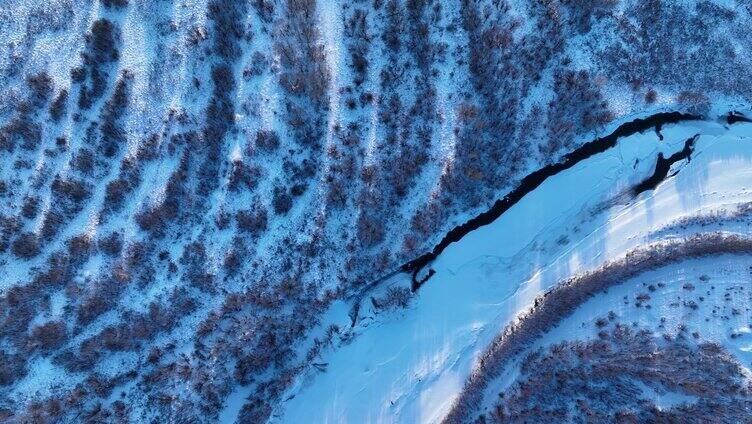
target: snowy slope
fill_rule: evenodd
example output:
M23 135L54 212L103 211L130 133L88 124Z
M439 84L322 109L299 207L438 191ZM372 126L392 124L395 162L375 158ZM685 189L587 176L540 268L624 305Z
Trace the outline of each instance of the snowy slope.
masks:
M171 2L140 0L0 0L0 275L0 422L265 422L269 420L436 421L443 415L489 340L537 294L565 278L603 263L647 242L699 230L744 225L743 219L729 218L728 223L680 220L698 214L730 215L746 198L746 123L724 128L717 115L751 108L750 8L742 1L694 1L354 0L188 0ZM661 112L694 113L709 121L663 128L664 142L652 132L630 138L546 182L497 221L452 245L430 266L437 272L414 297L402 265L430 252L447 233L507 195L528 174L562 160L569 153L627 121ZM692 163L676 162L677 176L634 200L629 189L652 173L657 153L676 154L698 132Z

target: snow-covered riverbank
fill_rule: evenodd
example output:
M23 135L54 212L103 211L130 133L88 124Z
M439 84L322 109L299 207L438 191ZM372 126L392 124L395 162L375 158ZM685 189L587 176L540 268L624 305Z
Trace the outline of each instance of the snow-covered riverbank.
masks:
M718 122L691 122L663 128L663 142L652 132L621 139L616 147L550 179L489 226L483 227L448 247L431 266L437 271L406 310L377 315L365 308L354 330L355 338L325 354L321 361L329 364L325 372L311 372L282 407L279 422L436 422L442 418L472 369L476 357L504 326L537 296L557 282L603 264L606 260L623 256L628 250L657 240L655 230L686 217L726 208L752 200L752 138L752 125L740 123L729 128ZM658 151L667 157L682 148L686 139L699 133L691 160L674 164L668 178L656 189L631 199L629 189L652 174ZM744 232L747 227L739 226L725 230ZM349 324L341 317L343 328Z

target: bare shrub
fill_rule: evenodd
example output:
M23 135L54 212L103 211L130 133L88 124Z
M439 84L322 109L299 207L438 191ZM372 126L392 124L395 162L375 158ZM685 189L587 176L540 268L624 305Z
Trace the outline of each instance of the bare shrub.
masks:
M79 212L82 208L83 202L89 199L92 190L91 185L83 181L72 179L73 178L64 179L58 176L53 181L51 185L52 202L55 207L60 208L65 214L71 214Z
M292 207L292 200L291 196L287 193L287 189L283 186L276 186L273 191L272 205L276 215L283 215L287 213Z
M118 152L119 148L127 142L125 131L120 124L120 120L128 105L128 87L130 82L133 78L133 74L130 71L126 70L122 72L116 84L112 97L106 102L104 107L100 116L100 132L101 136L98 148L98 151L106 157L111 158Z
M236 214L236 220L238 228L253 235L258 235L266 230L268 221L267 210L263 205L257 202L254 206L252 210L240 211Z
M363 246L368 247L372 247L380 243L384 238L384 225L380 221L380 219L364 211L359 215L357 225L357 232L358 238Z
M42 220L41 237L46 240L48 240L55 236L59 231L61 226L65 219L64 215L58 211L52 210L48 210L45 214Z
M106 293L97 291L83 299L77 310L77 322L81 325L88 325L101 315L110 310L114 307L114 303L112 299L107 297Z
M279 137L275 131L271 130L259 130L256 134L255 144L258 149L263 152L270 153L275 151L279 147L280 143Z
M242 264L242 258L238 250L234 249L230 249L225 255L223 261L223 265L228 275L236 275L240 268Z
M85 68L76 69L72 74L73 79L84 82L88 73L91 83L87 86L82 86L79 92L78 106L84 110L89 109L104 93L107 83L109 72L108 64L118 60L120 55L117 46L119 39L119 29L111 21L101 18L93 22L90 33L86 35L86 50L81 53Z
M0 350L0 386L8 386L21 379L27 374L26 364L23 358L18 355L9 354L4 350Z
M244 19L247 13L247 2L228 2L213 0L208 5L208 17L214 22L214 52L223 59L232 60L239 58L242 53L242 48L240 42L246 35L246 31L243 25Z
M59 347L64 343L67 338L67 329L65 324L61 321L53 321L34 327L31 332L32 343L36 344L41 347L45 352Z
M219 207L217 211L214 218L214 222L219 230L224 230L228 228L230 224L231 220L231 216L223 207Z
M649 104L652 104L656 102L657 98L657 93L654 89L650 89L646 92L645 97L645 102Z
M38 196L28 196L24 198L23 204L21 210L21 215L28 219L34 219L37 215L39 211L39 206L40 200Z
M22 223L17 217L9 216L5 216L0 214L0 252L6 251L10 245L10 241L13 236L17 234L22 227Z
M140 267L149 262L149 258L153 253L154 246L150 243L142 241L134 241L127 246L125 254L125 261L128 266L132 268Z
M350 55L350 63L355 75L354 82L356 86L360 86L366 79L369 65L367 57L370 45L370 37L368 33L368 26L367 13L362 9L356 9L345 23L345 33L352 42L348 46L348 51Z
M208 258L204 244L198 240L185 246L179 261L184 267L185 271L183 277L190 285L197 288L202 291L209 293L213 293L217 290L214 285L214 276L208 272L207 266Z
M677 98L678 102L687 106L690 112L700 114L706 114L710 109L710 99L705 93L694 91L681 91Z
M100 19L93 22L90 35L87 38L87 43L90 50L86 53L92 55L85 58L93 60L96 63L109 62L118 60L119 56L117 48L116 35L115 33L117 29L112 22L106 19Z
M66 244L69 257L73 263L80 264L84 263L94 251L95 247L89 235L87 234L80 234L82 235L74 236L67 240Z
M591 31L591 22L601 20L618 4L618 0L573 0L561 3L566 6L569 13L569 19L570 23L579 34L585 34Z
M258 51L255 51L252 56L250 65L243 70L243 76L245 80L247 80L253 77L261 76L269 66L269 62L264 54Z
M609 110L607 102L603 98L600 90L587 72L559 71L554 76L554 90L556 94L556 99L550 103L548 115L548 129L550 141L560 140L565 147L569 147L577 134L592 129L601 127L613 119L613 113Z
M108 235L99 239L98 242L99 249L106 254L111 256L115 256L119 255L122 249L123 245L123 235L118 232L113 232Z
M41 126L32 120L28 114L22 114L12 119L6 124L0 128L0 149L4 149L11 152L15 146L20 144L21 148L30 151L36 149L41 142L42 132Z
M141 229L149 232L156 237L162 237L167 229L171 221L177 217L179 212L179 203L168 197L161 202L146 209L136 214L135 219Z
M37 234L30 232L26 232L19 235L12 244L12 250L13 254L22 259L30 259L38 255L42 249Z
M85 175L90 175L94 168L94 163L95 159L92 151L86 148L82 148L76 152L71 161L71 167Z
M261 168L256 166L250 166L239 160L235 160L232 164L232 169L228 185L228 187L231 191L236 192L242 189L252 190L256 187L261 176Z
M37 74L26 77L26 81L30 89L32 102L37 106L49 100L52 94L54 85L53 81L47 73L43 71Z
M108 8L122 8L128 6L129 1L127 0L100 0L103 5Z
M491 415L492 422L517 422L531 416L542 417L564 422L574 422L588 420L614 422L616 411L631 410L639 422L688 422L699 416L705 416L711 409L713 417L729 422L742 421L752 396L744 380L740 366L732 356L720 346L697 345L684 338L665 337L662 341L646 330L634 332L620 325L600 340L562 342L528 355L515 382L499 399ZM698 396L699 400L686 404L657 408L652 397L642 394L644 385L660 393L670 392L688 396Z
M105 192L104 206L103 209L108 210L119 210L124 203L125 197L130 191L131 189L130 183L124 178L120 177L109 182L106 187Z
M274 16L275 8L275 2L271 0L252 0L251 4L262 21L268 24L271 23Z
M378 309L388 310L398 308L406 308L412 296L412 293L410 289L406 287L390 287L382 297L378 298L372 298L373 305Z

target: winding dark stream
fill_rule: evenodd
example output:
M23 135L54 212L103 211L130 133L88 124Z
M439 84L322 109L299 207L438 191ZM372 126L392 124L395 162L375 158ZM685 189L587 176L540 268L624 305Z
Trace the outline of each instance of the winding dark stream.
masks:
M418 274L451 244L458 241L471 232L494 221L529 193L537 188L547 179L574 166L580 162L615 146L619 138L628 136L654 129L662 140L660 132L664 124L673 124L684 121L701 120L702 116L678 112L662 112L643 118L639 118L621 125L613 133L586 143L564 156L562 161L541 168L524 177L516 188L502 198L496 201L491 208L449 231L432 250L402 265L399 270L412 273L412 290L415 291L435 273L432 268L424 278L418 279ZM636 194L653 188L667 176L671 164L681 159L688 158L691 154L695 136L686 142L683 150L674 154L666 160L660 153L654 174L634 189ZM734 113L727 116L727 123L750 122L745 116Z

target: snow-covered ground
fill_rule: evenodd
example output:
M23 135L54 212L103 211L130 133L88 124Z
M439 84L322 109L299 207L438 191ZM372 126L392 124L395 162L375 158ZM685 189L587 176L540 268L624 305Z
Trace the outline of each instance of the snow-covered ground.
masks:
M648 271L624 282L585 302L573 313L529 348L528 352L565 341L595 339L599 330L618 324L652 331L656 334L674 337L681 333L685 337L696 338L703 342L715 342L721 345L736 357L748 376L752 355L752 345L750 321L752 314L752 275L749 268L749 258L728 254L716 257L690 259ZM487 408L498 400L497 394L507 389L517 375L519 363L515 361L507 366L504 373L489 386L484 404ZM650 298L640 301L635 299L646 295ZM663 400L658 395L657 402Z
M329 364L324 372L312 370L293 391L276 418L280 422L436 422L444 416L474 365L474 360L496 334L538 295L559 281L597 267L611 259L623 257L627 251L657 240L656 230L680 219L726 208L752 200L752 124L738 124L729 128L720 122L694 122L664 127L662 143L653 131L620 139L617 146L551 178L490 225L479 229L447 248L431 266L437 273L422 287L407 309L377 315L365 301L351 339L324 355L322 362ZM699 133L691 160L676 163L667 179L655 189L632 199L630 188L652 174L658 151L667 156L682 149L685 140ZM726 226L725 231L748 232L745 222ZM404 284L405 276L399 276L384 284ZM340 315L339 326L347 329L349 317ZM659 309L661 313L670 314L670 310Z
M749 8L730 0L583 2L490 1L259 1L186 0L172 4L139 0L4 0L0 9L0 215L0 357L0 410L0 422L10 413L19 421L36 420L40 404L49 404L46 421L111 420L187 422L266 422L270 410L277 421L435 421L441 417L490 339L541 290L646 242L705 229L705 221L685 226L677 218L720 213L748 200L746 123L727 130L719 123L695 123L664 129L664 143L648 131L551 179L494 223L450 246L432 266L437 272L404 309L385 311L373 297L405 294L410 278L391 272L434 247L447 231L488 208L528 174L626 121L665 110L705 114L707 105L724 103L722 112L750 106ZM651 174L658 151L673 154L694 134L701 133L691 164L677 163L680 174L654 192L630 199L629 188ZM336 323L335 348L308 357L328 334ZM711 224L714 230L745 230L745 220ZM71 398L61 410L54 402Z

